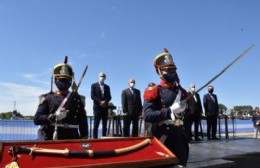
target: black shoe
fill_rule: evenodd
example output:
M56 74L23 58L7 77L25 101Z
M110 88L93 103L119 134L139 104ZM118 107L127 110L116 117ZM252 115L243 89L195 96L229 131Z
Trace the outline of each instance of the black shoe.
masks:
M195 141L201 141L203 140L199 138L195 138Z
M219 138L215 137L213 137L212 140L221 140Z

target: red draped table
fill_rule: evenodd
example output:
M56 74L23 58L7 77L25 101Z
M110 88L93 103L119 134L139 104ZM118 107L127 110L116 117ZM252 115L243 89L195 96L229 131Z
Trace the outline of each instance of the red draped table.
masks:
M72 157L60 155L36 154L32 153L31 155L27 154L17 154L17 162L20 168L24 168L59 167L125 167L150 167L162 165L171 165L175 164L179 161L174 154L170 151L159 141L154 137L142 137L140 138L116 138L96 139L74 140L43 141L24 141L0 142L0 166L1 168L8 164L12 162L13 156L9 154L8 150L15 146L25 146L30 148L34 147L46 149L55 149L64 150L66 149L76 151L83 151L90 150L97 151L112 150L124 148L127 148L142 142L150 138L150 144L146 145L139 149L126 153L121 154L117 154L113 156L95 157L88 158L76 157ZM88 149L84 149L81 144L87 144L91 147Z

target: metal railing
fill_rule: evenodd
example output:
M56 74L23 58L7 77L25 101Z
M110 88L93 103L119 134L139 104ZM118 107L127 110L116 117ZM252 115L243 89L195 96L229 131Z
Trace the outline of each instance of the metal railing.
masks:
M36 125L35 126L32 120L0 120L0 141L19 140L37 140L38 129L40 127ZM123 116L116 116L108 117L108 123L107 128L108 128L107 132L107 136L123 136ZM89 136L89 138L93 138L93 133L94 117L92 116L88 116ZM139 134L140 136L144 136L144 129L145 124L142 117L140 117L139 124ZM101 135L102 123L102 121L99 127L99 135Z
M34 125L33 120L0 120L0 141L17 140L37 140L38 126ZM241 130L240 126L245 127L253 133L253 126L250 121L246 124L240 124L241 120L234 118L230 118L226 116L220 116L218 119L218 133L220 138L224 136L226 140L230 139L232 136L234 140L237 132L238 134ZM107 136L123 136L123 115L115 115L117 116L112 116L108 118L107 132ZM139 129L138 127L139 137L146 136L147 132L147 128L146 124L141 116L139 122ZM88 116L89 138L93 138L93 134L94 116ZM200 129L199 130L202 137L206 134L206 126L207 128L205 117L201 121ZM99 127L99 135L101 135L102 127L102 121Z

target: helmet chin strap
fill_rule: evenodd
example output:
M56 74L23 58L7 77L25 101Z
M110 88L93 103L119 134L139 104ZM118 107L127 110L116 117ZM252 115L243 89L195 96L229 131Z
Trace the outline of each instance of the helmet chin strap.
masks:
M160 77L162 80L166 80L164 79L159 67L157 69Z

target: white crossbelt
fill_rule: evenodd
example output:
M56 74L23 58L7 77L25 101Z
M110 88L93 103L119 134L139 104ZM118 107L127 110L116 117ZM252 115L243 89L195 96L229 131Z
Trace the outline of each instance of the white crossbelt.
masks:
M68 129L66 128L70 128L79 129L79 125L74 125L65 123L63 124L50 124L53 126L57 125L55 126L60 127L62 127Z

